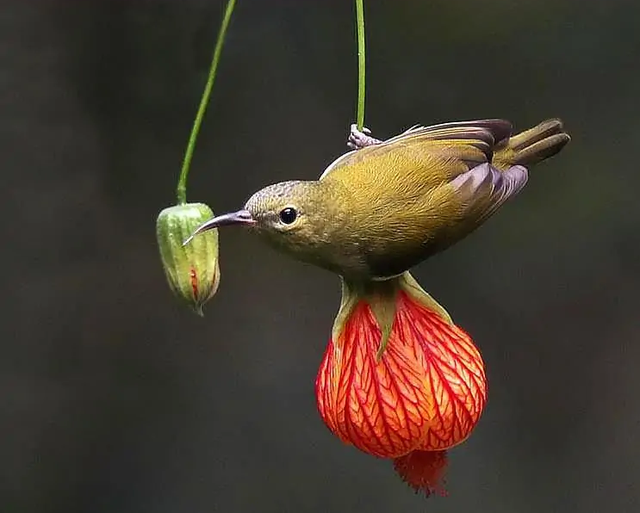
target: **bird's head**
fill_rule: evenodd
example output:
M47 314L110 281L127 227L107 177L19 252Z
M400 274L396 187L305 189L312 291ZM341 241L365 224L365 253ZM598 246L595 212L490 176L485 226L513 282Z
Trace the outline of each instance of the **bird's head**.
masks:
M314 181L286 181L267 186L252 195L241 210L217 216L201 225L185 243L202 232L223 226L238 225L249 227L276 248L298 259L322 266L323 253L327 251L342 220L338 211L331 206L336 203L330 190L326 188L322 182Z

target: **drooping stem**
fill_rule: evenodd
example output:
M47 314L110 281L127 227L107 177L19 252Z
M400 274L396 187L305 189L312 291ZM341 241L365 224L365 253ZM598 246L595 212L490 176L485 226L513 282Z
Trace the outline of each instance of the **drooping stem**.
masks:
M236 2L236 0L228 0L218 35L211 63L208 77L188 142L176 191L178 204L186 204L186 189L187 179L196 142L202 121L204 117L214 83L219 62L226 34Z
M366 62L365 55L365 36L364 13L364 0L355 0L356 8L357 41L358 53L358 91L357 110L356 121L358 130L362 131L364 127L365 105L365 66Z

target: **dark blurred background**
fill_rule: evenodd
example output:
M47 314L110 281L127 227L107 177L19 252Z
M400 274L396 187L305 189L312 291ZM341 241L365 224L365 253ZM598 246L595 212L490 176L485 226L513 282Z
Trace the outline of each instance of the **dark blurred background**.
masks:
M528 188L472 237L414 271L419 280L475 338L487 361L491 400L472 438L451 453L447 499L414 496L387 463L343 445L323 426L315 407L314 380L340 298L337 278L279 256L239 229L221 232L222 286L201 320L173 299L165 282L154 238L157 212L173 203L175 183L223 9L223 1L5 1L0 12L0 140L4 189L1 262L5 294L1 314L0 511L9 513L392 512L634 512L640 509L640 371L638 191L640 176L636 154L640 133L640 2L616 0L368 1L368 124L379 137L389 137L414 124L485 117L507 117L521 130L547 117L561 116L574 140L558 157L534 170ZM223 55L219 76L194 159L188 199L207 202L217 213L240 207L253 190L282 179L315 177L341 152L354 114L356 79L353 1L240 0Z

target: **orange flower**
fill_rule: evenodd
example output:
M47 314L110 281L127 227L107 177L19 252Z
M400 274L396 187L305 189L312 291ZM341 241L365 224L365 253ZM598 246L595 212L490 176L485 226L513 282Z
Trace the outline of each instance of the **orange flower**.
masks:
M468 437L478 421L486 402L487 386L483 362L480 353L466 333L430 308L415 295L415 289L400 288L395 294L395 314L386 346L378 358L382 331L369 299L364 297L355 303L336 341L330 341L320 367L316 383L317 404L322 418L331 431L346 443L374 456L394 459L394 466L403 479L416 489L430 493L440 488L446 464L446 450L462 442Z

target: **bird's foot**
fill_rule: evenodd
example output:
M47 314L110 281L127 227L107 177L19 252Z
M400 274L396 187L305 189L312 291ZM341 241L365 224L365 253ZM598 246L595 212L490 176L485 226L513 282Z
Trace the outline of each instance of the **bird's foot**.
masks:
M365 147L380 144L382 143L382 141L370 136L371 132L368 128L364 127L361 132L355 123L350 126L350 133L347 141L347 145L350 149L355 150L361 149Z

